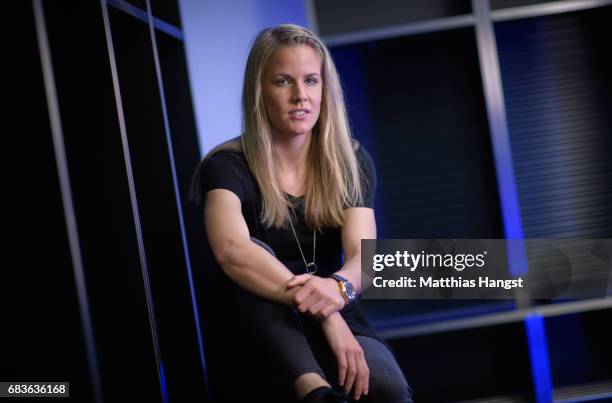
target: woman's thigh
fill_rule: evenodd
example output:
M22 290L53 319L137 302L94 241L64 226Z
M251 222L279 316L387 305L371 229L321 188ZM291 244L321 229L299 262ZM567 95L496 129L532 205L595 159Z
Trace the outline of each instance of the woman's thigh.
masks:
M232 312L225 320L233 322L231 339L241 346L242 358L235 364L243 367L241 372L253 380L259 386L254 393L265 401L288 401L287 395L294 395L294 381L302 374L313 372L325 375L317 362L304 329L299 312L293 308L255 295L235 284L230 284L230 294L233 307ZM225 350L234 349L226 345ZM240 389L240 382L235 386ZM243 373L246 369L248 375Z

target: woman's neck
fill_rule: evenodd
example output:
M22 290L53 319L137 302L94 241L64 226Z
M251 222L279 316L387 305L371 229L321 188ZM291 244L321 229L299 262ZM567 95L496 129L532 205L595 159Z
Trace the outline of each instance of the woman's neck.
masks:
M311 134L293 137L289 139L274 139L272 144L277 174L284 190L291 194L301 193L305 182L307 161L308 154L311 138Z

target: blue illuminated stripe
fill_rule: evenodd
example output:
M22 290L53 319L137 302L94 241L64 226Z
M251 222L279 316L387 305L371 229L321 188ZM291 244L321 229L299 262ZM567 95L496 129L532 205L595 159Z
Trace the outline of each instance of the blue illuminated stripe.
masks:
M164 370L163 361L160 361L160 379L164 403L169 401L168 396L166 383Z
M156 17L153 17L153 25L156 29L165 33L183 42L184 38L183 33L181 29L171 24Z
M534 387L535 398L538 403L552 403L552 383L549 360L545 326L543 317L538 314L531 314L525 318L526 331L527 335Z
M504 230L506 239L524 239L519 201L514 172L512 153L503 86L502 85L496 38L492 22L490 4L488 0L472 0L472 6L476 16L476 33L482 78L492 143ZM552 403L552 384L546 337L543 318L538 315L529 315L525 321L535 395L537 403ZM527 274L528 270L526 251L522 242L508 242L508 261L510 273L515 277Z

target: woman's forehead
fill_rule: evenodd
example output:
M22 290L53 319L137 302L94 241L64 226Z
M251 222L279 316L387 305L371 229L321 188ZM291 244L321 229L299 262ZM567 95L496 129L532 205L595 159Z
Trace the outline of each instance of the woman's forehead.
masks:
M304 74L320 74L322 61L318 52L312 46L301 44L292 46L284 46L278 49L270 55L266 65L266 70L271 74L281 74L292 75L296 73Z

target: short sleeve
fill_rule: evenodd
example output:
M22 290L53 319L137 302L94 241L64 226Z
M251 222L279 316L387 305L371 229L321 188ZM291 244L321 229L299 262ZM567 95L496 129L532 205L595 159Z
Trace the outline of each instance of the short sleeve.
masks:
M245 175L240 165L240 161L239 156L235 156L228 152L221 152L202 161L196 171L193 182L192 198L196 203L201 204L207 192L216 189L225 189L234 193L243 203L246 195L245 186Z
M355 205L358 207L363 207L374 208L374 200L377 184L377 178L375 165L368 151L359 143L355 152L359 164L363 197L363 203Z

